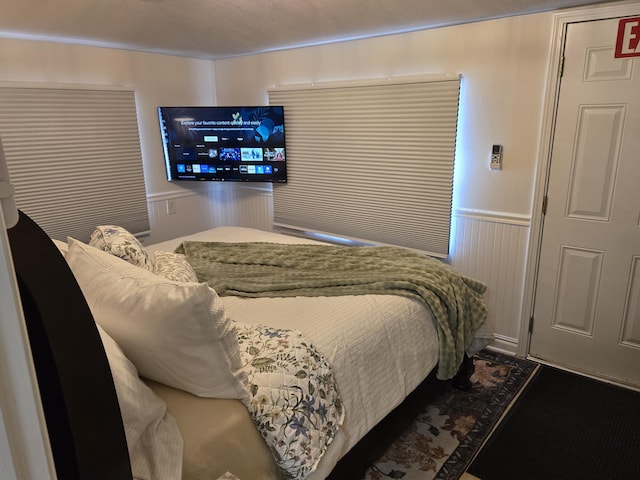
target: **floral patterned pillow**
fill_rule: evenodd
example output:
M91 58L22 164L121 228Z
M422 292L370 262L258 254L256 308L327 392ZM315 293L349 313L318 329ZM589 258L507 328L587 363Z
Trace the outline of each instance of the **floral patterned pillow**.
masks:
M104 225L96 227L90 238L89 245L119 257L134 265L144 268L150 271L154 271L154 264L153 259L135 236L122 227L113 225Z
M187 261L185 255L172 252L160 251L155 251L155 268L154 272L158 275L164 278L175 281L184 282L198 282L197 275L192 266Z

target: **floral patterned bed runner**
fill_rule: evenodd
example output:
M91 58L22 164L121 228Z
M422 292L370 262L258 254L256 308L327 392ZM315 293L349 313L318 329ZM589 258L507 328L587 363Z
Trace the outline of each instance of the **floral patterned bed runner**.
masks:
M314 471L320 459L335 436L344 418L344 411L334 378L327 360L298 331L277 329L270 327L237 323L241 356L249 379L251 398L248 408L255 423L270 449L285 478L302 479Z

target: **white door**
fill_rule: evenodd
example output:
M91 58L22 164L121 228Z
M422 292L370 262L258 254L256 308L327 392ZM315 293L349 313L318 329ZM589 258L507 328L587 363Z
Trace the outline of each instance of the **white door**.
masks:
M611 19L568 24L566 36L564 71L561 81L547 192L547 209L544 220L530 350L531 356L565 367L640 387L640 70L640 58L613 58L619 19Z

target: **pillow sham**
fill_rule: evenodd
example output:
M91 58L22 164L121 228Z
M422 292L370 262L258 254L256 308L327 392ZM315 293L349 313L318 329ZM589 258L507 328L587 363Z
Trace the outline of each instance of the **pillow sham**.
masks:
M139 378L136 368L126 357L115 341L98 325L97 325L111 370L123 422L133 477L142 480L173 480L182 478L183 439L176 422L168 411L165 403L147 386Z
M206 283L183 283L164 279L147 270L136 267L119 258L70 238L66 259L80 286L96 322L115 340L143 377L204 397L248 399L247 379L241 363L236 327L226 316L221 299Z
M116 225L105 225L101 226L97 226L90 238L89 245L119 257L134 265L153 271L154 270L153 259L136 237L124 228Z
M198 282L197 275L193 268L188 262L185 255L172 252L160 251L156 251L154 255L154 272L161 277L180 282Z

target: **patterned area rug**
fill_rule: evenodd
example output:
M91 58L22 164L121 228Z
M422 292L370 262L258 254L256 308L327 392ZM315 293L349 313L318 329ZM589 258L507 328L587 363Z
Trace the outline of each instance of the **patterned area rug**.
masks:
M478 450L501 417L538 367L536 363L502 354L484 350L474 357L474 372L471 378L472 388L465 392L448 387L415 419L411 425L367 471L364 478L368 480L400 479L407 480L457 480L464 472Z

